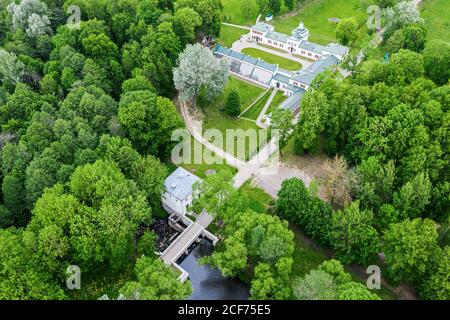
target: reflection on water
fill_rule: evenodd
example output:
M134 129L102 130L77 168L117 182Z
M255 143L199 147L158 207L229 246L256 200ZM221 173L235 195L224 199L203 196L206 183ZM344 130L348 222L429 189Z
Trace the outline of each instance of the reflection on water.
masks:
M212 254L212 244L208 241L202 239L202 242L194 248L192 252L180 263L180 266L187 271L192 285L193 291L192 295L187 299L192 300L246 300L249 296L249 289L245 284L237 279L225 278L217 268L206 265L202 265L198 264L198 259L203 256Z

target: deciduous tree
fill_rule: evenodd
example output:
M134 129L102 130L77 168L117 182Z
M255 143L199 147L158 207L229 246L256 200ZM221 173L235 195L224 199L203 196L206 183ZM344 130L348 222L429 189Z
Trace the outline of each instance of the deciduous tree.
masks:
M197 98L203 88L207 93L207 97L212 98L219 94L223 90L228 78L228 64L223 60L216 58L210 50L199 44L188 45L179 58L178 65L173 71L175 88L180 92L179 98L183 101L191 100L195 109Z
M383 247L388 267L388 274L394 281L409 281L415 283L420 283L428 272L432 266L434 256L436 255L438 249L438 235L435 223L431 220L427 219L423 220L418 218L413 220L406 220L400 223L395 224L391 224L389 229L384 233L384 245Z
M343 210L338 211L333 214L331 230L331 241L332 245L337 251L337 255L344 263L357 262L364 265L368 265L376 260L377 255L380 250L379 240L377 231L372 226L372 222L373 216L371 212L366 210L362 211L359 208L359 202L355 201Z
M357 23L356 18L352 17L352 18L341 19L337 25L335 33L336 33L336 38L344 45L346 45L356 40L357 38L357 31L358 27Z
M136 261L135 271L137 280L132 282L128 282L120 289L120 293L127 299L132 300L180 300L185 299L191 294L192 290L189 280L183 283L178 280L176 272L166 265L159 259L154 259L144 256Z

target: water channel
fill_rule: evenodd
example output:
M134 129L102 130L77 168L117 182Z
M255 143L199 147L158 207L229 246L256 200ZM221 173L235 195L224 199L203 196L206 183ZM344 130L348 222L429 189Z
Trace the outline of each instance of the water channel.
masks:
M213 248L211 241L203 240L185 257L178 262L180 266L189 273L189 278L191 282L193 291L192 295L187 299L192 300L247 300L249 296L249 289L247 285L238 279L232 279L224 277L218 269L209 265L203 265L198 263L198 261L201 257L211 255Z

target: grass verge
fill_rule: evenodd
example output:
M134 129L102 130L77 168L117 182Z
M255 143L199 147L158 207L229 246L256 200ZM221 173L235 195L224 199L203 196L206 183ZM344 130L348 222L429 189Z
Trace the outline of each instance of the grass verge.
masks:
M268 63L274 64L278 64L280 68L281 68L292 71L300 70L303 66L301 64L295 61L288 59L269 53L265 51L254 48L246 48L241 51L241 52L250 56L254 58L259 58L263 60Z

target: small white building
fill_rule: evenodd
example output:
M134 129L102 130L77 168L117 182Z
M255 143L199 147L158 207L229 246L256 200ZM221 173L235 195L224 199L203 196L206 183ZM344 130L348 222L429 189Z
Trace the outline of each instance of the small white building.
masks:
M188 206L192 203L193 197L193 188L195 183L201 183L201 179L195 175L180 167L178 167L172 174L167 177L164 183L165 188L165 192L162 196L162 201L164 209L169 212L169 214L175 213L185 215L188 213Z

